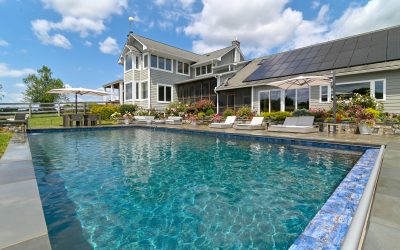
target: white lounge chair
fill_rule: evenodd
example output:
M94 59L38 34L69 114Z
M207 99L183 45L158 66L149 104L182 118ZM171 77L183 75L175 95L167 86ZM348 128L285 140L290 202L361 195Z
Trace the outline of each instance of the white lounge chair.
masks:
M262 125L264 118L265 117L253 117L252 121L248 124L237 124L232 127L236 129L247 130L259 130L264 129L266 128Z
M165 121L165 124L170 125L181 125L182 123L182 117L178 116L172 116L168 117Z
M314 116L301 116L299 117L287 117L285 120L283 125L271 125L268 127L268 131L275 132L282 132L301 133L308 133L319 132L319 126L315 125L313 125L314 120Z
M229 128L233 127L233 125L236 119L236 116L228 116L225 121L224 123L213 123L209 124L209 127L212 128Z
M147 124L151 124L152 122L155 118L154 116L136 116L134 117L136 122L137 123L141 124L143 123Z

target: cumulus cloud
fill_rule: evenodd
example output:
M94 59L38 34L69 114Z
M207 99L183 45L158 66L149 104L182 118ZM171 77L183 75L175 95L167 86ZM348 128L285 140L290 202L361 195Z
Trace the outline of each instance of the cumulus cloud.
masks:
M303 13L289 7L289 0L278 0L272 1L254 0L250 3L240 0L203 0L203 8L199 13L195 13L189 23L184 29L185 34L194 38L192 46L195 52L203 53L229 45L231 40L236 37L242 42L242 50L250 57L264 55L276 51L296 48L329 40L399 24L400 20L400 6L397 0L371 0L363 5L350 5L338 19L330 21L328 17L329 11L329 5L320 5L319 1L314 2L313 7L319 9L318 15L313 19L307 20L303 17ZM224 11L220 11L223 5Z
M120 53L120 50L117 43L116 39L115 39L111 37L107 37L103 42L99 42L99 48L102 53L107 54L112 54L114 55Z
M0 46L8 46L9 44L7 41L0 39Z
M84 45L87 47L91 47L92 46L92 42L91 42L87 40L84 42Z
M16 83L14 86L19 89L25 88L26 85L23 83Z
M0 63L0 77L8 77L13 78L22 77L27 75L36 73L37 72L33 69L29 68L19 69L15 69L9 68L9 66L8 65L4 63Z
M1 101L5 103L14 103L23 102L24 100L24 95L22 93L18 93L8 92L2 91L4 92L0 92L0 96L1 94L3 95L3 99Z
M84 38L91 34L96 35L101 34L106 28L105 21L113 15L121 15L128 5L128 0L87 0L83 1L79 0L71 0L67 1L61 0L42 0L45 8L54 10L62 16L61 21L55 22L43 19L38 19L31 22L34 33L43 44L56 46L68 49L72 47L71 43L65 36L58 32L70 32L79 33L82 38ZM56 34L49 34L53 32Z

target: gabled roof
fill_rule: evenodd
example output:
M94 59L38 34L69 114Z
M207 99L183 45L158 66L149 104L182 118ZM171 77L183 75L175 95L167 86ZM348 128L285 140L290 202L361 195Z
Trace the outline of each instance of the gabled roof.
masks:
M284 52L269 56L263 60L260 66L251 74L243 81L254 81L294 75L305 74L315 72L334 70L344 68L390 61L400 59L400 26L393 27L362 34L322 43L306 47Z
M201 58L201 55L182 49L169 45L141 36L137 34L131 33L130 36L131 36L147 47L147 50L152 50L176 56L180 58L184 58L191 61L196 62Z
M228 46L230 47L223 48L200 56L199 60L194 64L191 66L196 66L200 64L214 60L219 58L223 56L235 48L235 46Z

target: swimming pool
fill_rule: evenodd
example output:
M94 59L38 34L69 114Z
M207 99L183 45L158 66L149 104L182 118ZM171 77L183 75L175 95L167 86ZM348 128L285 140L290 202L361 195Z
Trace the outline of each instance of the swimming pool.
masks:
M53 249L89 248L104 249L161 248L165 249L186 248L238 248L287 249L300 234L361 156L362 151L347 151L287 144L281 144L182 134L134 128L115 130L57 133L29 134L29 140L36 174L50 238Z

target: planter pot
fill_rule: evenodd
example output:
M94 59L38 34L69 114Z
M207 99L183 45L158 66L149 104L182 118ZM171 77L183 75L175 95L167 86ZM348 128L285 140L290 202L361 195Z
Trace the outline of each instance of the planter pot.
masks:
M117 119L116 122L117 120L117 124L124 124L124 119Z
M124 120L124 124L128 125L129 123L129 119L127 118L125 119Z
M370 128L367 124L363 123L360 123L362 124L358 124L358 126L360 134L367 135L367 134L371 134L371 126Z
M193 126L197 126L197 122L195 121L191 121L191 125Z

